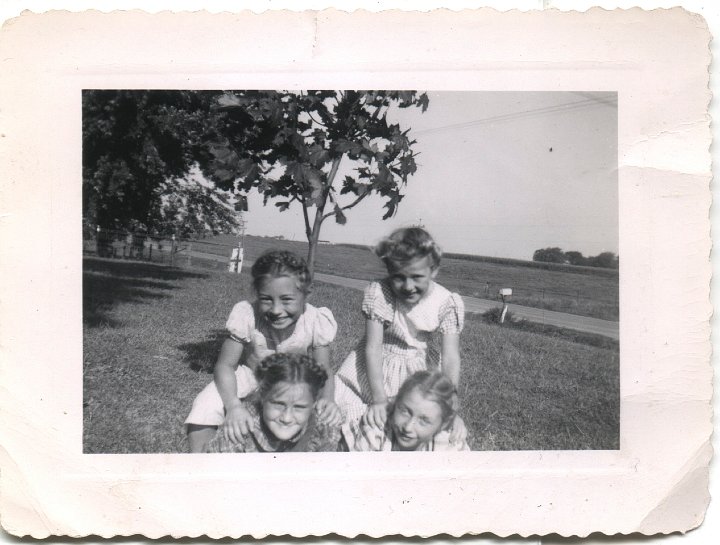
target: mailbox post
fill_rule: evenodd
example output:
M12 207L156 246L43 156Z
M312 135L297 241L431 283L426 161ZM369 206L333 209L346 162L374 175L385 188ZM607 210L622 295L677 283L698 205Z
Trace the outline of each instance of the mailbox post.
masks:
M502 288L499 292L503 303L503 307L500 319L500 323L503 324L508 310L508 302L512 294L512 288Z

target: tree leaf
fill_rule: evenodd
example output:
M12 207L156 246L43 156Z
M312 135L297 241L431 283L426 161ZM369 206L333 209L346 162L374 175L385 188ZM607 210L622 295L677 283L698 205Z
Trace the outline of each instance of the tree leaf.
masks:
M334 211L336 223L341 224L339 225L344 225L347 223L347 219L343 211L337 203L335 203Z
M417 105L421 107L421 110L423 114L428 108L429 104L429 99L426 93L422 93L418 99L417 100Z

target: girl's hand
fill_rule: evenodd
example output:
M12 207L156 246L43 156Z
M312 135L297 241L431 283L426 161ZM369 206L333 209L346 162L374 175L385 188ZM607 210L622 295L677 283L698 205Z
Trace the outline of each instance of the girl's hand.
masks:
M316 402L316 406L319 412L319 419L330 426L339 426L342 422L342 415L337 405L332 401L322 398Z
M240 442L243 436L249 434L253 426L252 417L246 408L239 403L227 410L225 420L222 425L223 434L228 441L235 443Z
M383 403L375 403L369 406L368 410L362 418L362 422L367 425L382 429L384 428L387 418L387 405L384 401Z
M449 439L451 443L461 443L466 441L468 435L468 431L465 425L463 420L460 416L456 414L453 419L451 426L449 430Z

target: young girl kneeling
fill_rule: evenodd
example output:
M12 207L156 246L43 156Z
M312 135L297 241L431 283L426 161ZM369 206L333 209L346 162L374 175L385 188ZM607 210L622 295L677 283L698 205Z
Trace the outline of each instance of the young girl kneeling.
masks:
M418 227L397 229L374 250L387 267L387 278L369 284L364 293L362 312L365 318L365 335L355 350L350 353L338 370L335 383L335 399L345 419L344 437L348 447L352 450L352 442L361 420L382 429L386 422L388 401L392 401L405 379L415 372L423 370L440 370L457 386L460 379L460 362L459 340L464 322L464 306L461 297L435 282L441 258L441 250L427 231ZM467 431L459 417L452 425L453 438L462 440Z
M310 290L310 276L305 261L291 252L283 251L269 251L257 259L251 270L256 302L241 301L234 306L226 325L229 335L224 342L214 370L214 380L195 399L190 413L185 422L191 452L201 452L219 427L230 441L237 441L251 430L252 416L240 401L254 391L257 386L253 371L262 359L272 353L293 353L308 354L332 376L329 358L329 345L335 338L337 325L331 311L325 307L317 308L305 302ZM334 382L329 380L318 403L324 418L333 423L340 423L341 416L333 400Z
M222 430L218 430L215 436L207 445L205 451L211 453L284 452L310 452L335 451L340 437L340 428L320 419L316 401L328 377L326 371L306 355L292 354L276 354L268 357L260 363L255 372L258 383L257 391L244 401L243 405L251 416L250 432L233 440L228 439Z
M456 399L455 387L447 377L438 372L421 371L412 375L403 383L394 402L390 403L387 410L388 418L383 429L364 421L354 439L353 451L459 451L470 450L465 439L452 440L447 430L451 424L456 414L454 407Z

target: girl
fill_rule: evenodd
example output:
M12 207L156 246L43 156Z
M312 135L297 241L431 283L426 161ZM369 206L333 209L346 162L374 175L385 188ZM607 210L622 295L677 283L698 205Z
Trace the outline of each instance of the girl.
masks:
M355 438L353 451L455 451L470 450L464 439L455 441L450 439L447 430L455 416L454 402L456 398L455 387L449 379L439 372L419 371L408 378L401 387L394 402L389 405L387 423L383 429L369 424L362 425Z
M400 386L408 376L417 371L428 369L441 369L457 387L460 373L459 337L464 321L464 307L461 297L434 282L440 261L441 251L429 234L423 228L411 227L396 230L378 245L375 252L385 264L388 274L384 280L371 283L365 290L362 311L365 317L365 336L356 350L352 352L342 364L336 376L335 393L337 402L346 420L343 434L350 448L361 417L369 424L383 430L387 417L388 400L397 394ZM454 438L467 432L459 417L453 428Z
M276 352L310 354L330 375L329 346L336 334L337 326L331 311L326 308L316 308L305 302L310 289L310 276L304 260L291 252L283 251L268 251L256 261L251 270L253 285L257 298L254 303L243 301L235 305L226 324L229 336L223 343L214 371L214 380L196 397L191 411L185 422L191 452L202 452L206 443L214 436L219 425L228 440L237 441L252 429L252 415L239 400L255 390L257 384L253 372L259 362L268 355ZM328 381L317 403L323 418L336 424L341 417L333 401L333 381Z
M205 452L310 452L335 451L340 435L338 427L320 419L316 401L328 377L327 372L306 355L278 353L267 357L257 367L255 373L259 384L256 392L250 396L244 405L251 417L250 432L232 441L219 429L207 446Z

